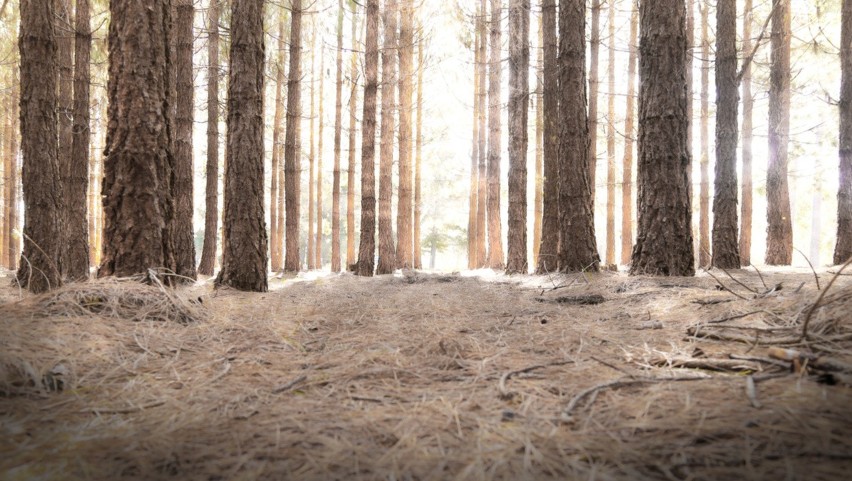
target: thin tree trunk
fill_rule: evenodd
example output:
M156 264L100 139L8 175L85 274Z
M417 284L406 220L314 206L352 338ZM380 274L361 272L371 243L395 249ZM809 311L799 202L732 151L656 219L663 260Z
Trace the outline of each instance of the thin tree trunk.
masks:
M99 135L99 118L96 112L96 117L90 121L90 143L87 155L89 164L88 169L89 178L88 185L88 229L89 251L89 265L96 266L98 261L97 232L98 205L100 204L100 197L98 193L98 187L100 178L98 170L98 160L100 150L96 146L96 135ZM95 101L95 110L98 111L97 101Z
M376 274L391 274L396 266L394 242L392 227L393 168L394 154L394 133L396 129L395 111L397 107L396 103L397 71L397 57L396 50L399 46L397 29L398 11L396 0L385 0L383 15L384 39L382 54L381 138L380 157L378 226L378 260Z
M839 134L839 157L840 161L839 172L838 208L838 217L837 238L833 260L834 264L843 264L852 257L852 0L843 0L842 15L841 54L840 52L842 77L841 84Z
M695 212L694 177L694 166L696 159L700 160L700 156L694 156L695 113L694 102L695 91L694 87L695 41L695 13L696 5L702 0L686 0L687 13L686 22L687 57L686 62L687 102L687 117L689 124L687 131L687 147L691 160L687 167L688 195L691 212ZM693 234L693 252L698 250L698 224L699 216L692 214L690 227Z
M176 271L179 280L196 280L196 265L193 220L193 148L194 100L193 73L193 30L194 8L191 0L178 0L177 5L177 14L176 29L174 33L176 49L175 68L176 84L175 88L176 98L176 119L174 145L174 176L173 193L175 205L175 217L173 231Z
M18 165L17 161L18 149L17 141L18 137L19 102L19 87L13 78L13 85L9 95L8 116L6 127L6 146L4 172L4 183L5 197L4 206L6 223L3 234L4 240L3 244L5 249L2 254L5 266L11 270L16 270L19 256L19 242L15 237L14 232L18 227L17 213L18 209L17 200L17 192L18 178L17 173Z
M418 43L418 63L417 86L417 109L416 126L415 159L414 200L413 245L414 269L422 269L421 246L421 214L422 194L421 190L422 176L422 136L423 114L423 79L425 66L424 61L424 53L425 41L422 38Z
M62 278L68 278L67 265L70 261L71 249L75 249L74 242L71 238L68 225L74 215L73 207L66 194L69 187L69 180L72 175L73 112L74 108L73 97L74 31L72 27L73 15L73 0L55 0L56 15L55 26L57 50L58 84L57 112L58 132L58 161L63 194L59 199L61 212L59 217L61 237L59 267ZM78 271L74 277L79 276Z
M742 106L743 110L742 133L742 146L741 155L742 163L741 224L739 242L739 249L741 265L746 266L751 265L752 225L753 201L753 178L752 169L753 155L752 151L753 137L753 111L754 99L752 93L752 70L751 61L746 61L742 69ZM743 19L743 37L742 50L747 53L752 51L752 31L753 15L752 0L745 0Z
M501 50L502 46L501 39L502 0L491 0L491 19L489 24L490 32L489 84L488 93L489 104L488 115L488 125L489 129L488 142L487 199L488 239L488 255L487 266L495 270L504 269L504 257L502 241L500 172L501 168L501 117L502 113L501 96L501 79L502 75Z
M64 268L66 278L70 280L84 280L89 278L89 245L87 218L87 199L90 129L89 99L91 35L89 7L89 0L77 0L75 18L75 37L74 102L71 155L69 175L65 178L64 187L68 216L65 223L66 235L66 246Z
M633 162L633 155L635 140L635 115L636 77L638 21L638 0L631 2L632 8L631 12L628 67L628 88L625 125L625 137L622 174L622 218L621 241L621 264L626 265L630 264L633 246Z
M598 115L599 73L599 52L601 43L600 34L600 22L601 0L592 0L591 7L591 26L589 50L590 54L590 62L588 84L589 88L588 111L589 147L590 151L589 158L590 192L592 203L592 212L594 212L596 189L597 153Z
M486 88L487 74L487 47L486 24L488 0L481 0L476 27L480 41L478 54L480 59L478 65L479 73L477 89L479 93L478 102L478 143L477 147L478 161L476 239L476 251L475 268L485 267L487 263L487 181L487 146L486 142L487 130L486 124L487 106L487 92Z
M399 64L399 168L399 180L397 214L397 246L396 259L397 267L404 268L412 268L414 264L412 254L413 245L412 214L413 203L412 194L413 183L412 176L412 124L411 120L413 96L412 81L413 48L414 36L413 25L414 7L413 0L401 0L400 9Z
M713 256L712 261L714 266L727 269L740 269L740 257L738 248L737 183L736 163L737 159L738 121L737 57L736 40L737 33L736 22L736 0L717 0L716 30L716 155L713 209L714 218L712 236Z
M544 181L543 162L543 141L544 137L543 126L544 121L543 112L543 47L543 31L542 22L539 22L537 64L537 81L535 107L535 176L533 235L533 253L532 266L538 266L538 262L542 233L543 199L543 185Z
M709 0L704 0L699 3L701 14L701 76L700 109L700 171L699 216L699 267L708 267L711 262L710 230L709 223L710 212L709 171L709 85L710 59L709 18Z
M334 147L332 198L332 239L331 272L341 272L340 219L340 180L342 117L343 58L343 31L344 9L343 0L338 0L336 68L335 100Z
M321 47L320 53L321 57L319 81L320 82L318 104L318 139L316 163L316 223L314 249L314 254L315 268L322 269L322 219L323 215L322 208L322 186L323 150L324 110L324 101L325 53L324 47Z
M559 66L557 59L556 4L554 0L542 0L543 53L543 93L542 106L544 122L543 129L544 178L543 193L542 237L536 272L543 275L558 270L559 222L559 182L560 158L558 150L559 140L558 120L559 114L559 92L558 88Z
M789 0L773 0L771 36L771 56L769 102L769 162L767 176L767 192L768 218L766 263L770 265L790 265L792 258L792 225L788 176L788 152L790 109L790 84L791 80L790 57L790 45L791 37Z
M285 37L286 9L279 9L277 49L277 57L275 63L275 95L272 139L270 201L270 250L271 270L276 273L281 269L280 242L278 235L278 204L279 190L283 190L280 184L281 160L280 155L283 151L280 147L284 113L282 97L284 84L286 81L284 61L285 43Z
M468 259L468 270L477 268L477 233L478 183L479 177L478 166L479 108L479 77L480 69L479 65L482 60L479 55L481 38L479 29L477 27L480 14L478 3L474 12L474 43L473 48L474 60L473 65L474 69L473 82L473 112L471 158L468 216L468 243L467 247Z
M223 285L246 291L265 292L267 288L268 250L264 211L263 111L264 71L263 0L241 0L233 3L231 19L231 46L229 63L227 157L225 176L224 235L226 239L222 268L216 280L216 285Z
M606 208L607 212L606 223L606 248L605 261L607 266L615 266L617 263L615 251L615 212L616 168L615 135L615 13L614 0L610 0L608 6L608 64L607 68L608 92L607 98L608 102L607 119L607 201Z
M508 108L509 140L509 178L508 243L507 273L528 273L527 249L527 167L529 88L529 26L530 4L529 0L510 0L509 7L509 104Z
M174 173L169 106L170 56L170 1L164 0L144 3L131 0L114 0L110 3L109 54L109 118L105 154L103 253L99 276L149 276L149 269L175 269L173 234L174 204L171 184Z
M357 19L358 3L351 0L350 4L352 11L352 51L350 67L351 91L349 103L349 137L348 142L349 150L347 180L347 244L346 265L349 269L356 263L355 248L355 210L356 152L357 124L358 76L357 62L358 58Z
M375 188L375 144L376 122L376 101L378 85L378 59L379 51L378 46L379 0L367 0L366 9L366 25L364 69L365 75L365 87L362 122L361 198L361 226L358 262L354 274L361 276L372 276L374 272L375 240L375 211L376 207Z
M284 140L280 139L277 147L278 151L278 170L277 174L278 180L278 186L276 211L277 215L276 226L276 243L272 246L278 258L279 268L275 272L282 272L284 267L285 255L285 225L286 221L285 217L286 207L286 167L285 163L286 149L286 130L284 130ZM289 50L285 48L281 64L282 84L289 85L289 77L285 71L289 61L288 54ZM288 38L291 34L291 22L286 22L283 38ZM289 9L284 9L283 15L292 11L292 0L288 3ZM286 109L283 113L284 118L287 119L287 112ZM298 151L298 137L299 133L297 131L297 153ZM282 102L284 102L283 96L282 92Z
M638 153L638 232L630 275L694 276L694 263L687 173L690 157L687 145L689 120L686 115L687 99L686 72L687 42L685 24L686 11L682 0L659 0L653 3L640 2L640 42L639 69L640 75ZM653 55L665 51L668 55Z
M559 205L560 244L559 251L559 269L565 272L598 271L600 261L595 240L593 205L590 190L590 174L589 123L586 110L585 88L586 84L585 67L585 0L561 0L559 14L559 52L558 57L560 102L559 113L559 160L560 170Z
M288 76L287 122L285 137L285 195L286 225L286 242L284 270L293 273L300 271L299 240L300 196L299 127L301 119L301 78L302 0L292 0L291 5L290 61Z
M316 138L315 134L316 118L316 54L315 49L317 28L315 18L313 16L310 41L310 91L309 134L309 150L308 209L306 249L306 265L308 270L316 269L314 241L314 217L316 158Z
M201 259L198 269L199 274L210 276L214 273L217 245L218 218L219 134L218 130L219 114L219 101L218 97L219 81L219 13L218 0L210 0L208 11L208 41L207 46L208 58L207 81L207 147L206 170L205 205L205 228Z

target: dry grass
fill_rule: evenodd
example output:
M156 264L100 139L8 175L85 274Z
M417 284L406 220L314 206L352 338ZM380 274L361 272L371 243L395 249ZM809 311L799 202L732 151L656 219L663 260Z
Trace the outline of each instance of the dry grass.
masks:
M767 286L783 283L783 289L759 297L722 275L718 279L748 300L719 289L710 277L663 279L631 278L618 274L480 279L457 276L415 275L361 279L346 275L301 282L273 280L274 290L264 295L212 290L208 284L171 291L108 280L71 287L35 298L4 286L0 294L0 350L0 479L577 479L846 479L852 466L852 389L816 383L815 376L782 374L787 370L759 360L742 361L744 371L672 368L675 359L720 359L730 354L762 359L766 342L797 335L802 312L817 296L810 274L765 272ZM852 286L843 277L815 311L809 344L790 344L843 358L852 352ZM595 305L559 304L556 297L602 295L605 302ZM731 274L762 295L766 291L756 275L740 271ZM744 341L700 339L707 332L739 332ZM757 380L756 409L746 394L747 374ZM760 311L722 323L708 322ZM697 337L685 333L700 323ZM592 390L615 380L623 384ZM661 383L663 378L694 379Z

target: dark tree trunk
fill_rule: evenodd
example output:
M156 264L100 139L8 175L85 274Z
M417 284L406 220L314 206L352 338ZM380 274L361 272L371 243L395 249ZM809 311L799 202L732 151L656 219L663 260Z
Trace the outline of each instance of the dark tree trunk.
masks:
M792 258L792 225L788 179L788 149L789 135L791 70L790 65L790 43L791 37L789 0L773 0L771 36L771 56L769 102L769 162L767 176L767 216L768 220L766 262L770 265L790 265Z
M712 261L714 266L726 269L740 269L740 257L738 248L737 187L737 175L736 171L738 130L738 96L736 34L736 0L717 0L716 31L716 155L713 210L714 216L712 235L713 256Z
M543 0L542 5L543 52L544 69L543 74L543 135L544 175L543 198L542 238L536 271L539 275L554 272L558 269L559 219L559 156L558 152L559 138L558 122L559 112L558 84L559 68L557 61L556 7L555 0Z
M70 165L70 170L63 185L67 207L66 211L68 216L65 222L66 246L64 265L65 277L70 280L84 280L89 278L89 241L88 234L87 201L90 137L90 124L89 101L91 36L90 25L89 0L77 0L75 18L75 48L73 130Z
M341 272L340 218L340 176L342 128L342 99L343 77L343 30L344 8L343 0L338 1L336 68L335 99L334 150L332 189L332 239L331 272Z
M839 131L839 154L840 160L838 202L838 219L837 238L833 260L835 264L842 264L852 258L852 0L843 0L842 8L841 59L841 70L842 74L841 87Z
M509 177L508 244L507 273L528 273L527 251L527 165L529 90L529 26L530 4L529 0L510 0L509 7L509 104L508 108L509 140Z
M585 42L585 12L583 0L561 0L559 14L559 52L558 56L559 82L559 173L560 177L559 198L560 241L559 252L559 269L564 272L598 271L600 261L597 250L594 227L594 218L590 182L592 178L590 174L589 125L586 109Z
M365 87L362 122L361 190L361 227L358 260L355 270L356 275L363 276L372 276L374 272L376 218L375 175L376 102L378 85L378 46L379 0L367 0L366 9L366 29L364 66L365 78Z
M694 265L687 171L690 159L687 143L688 135L686 67L687 43L685 28L685 10L683 0L660 0L654 3L640 2L640 37L639 70L640 79L638 153L638 232L631 269L631 275L694 276Z
M219 10L217 1L212 1L208 10L208 39L207 48L208 54L207 85L207 146L206 169L205 206L205 227L202 254L198 270L200 274L210 276L214 273L217 245L218 219L219 133L218 129L219 115L219 101L218 97L219 81Z
M489 99L488 120L489 132L488 141L487 192L488 252L487 266L493 269L502 269L504 265L504 257L502 241L502 233L500 200L501 194L500 182L501 178L501 117L502 113L501 96L501 82L502 72L501 51L502 47L501 38L502 0L491 0L491 15L489 36L490 44L488 101Z
M413 47L414 38L413 19L414 9L413 0L402 0L400 7L399 70L399 182L397 212L397 246L396 259L397 267L404 268L413 268L412 219L412 164L411 160L412 148L412 124L411 120L413 96L412 81Z
M347 180L347 242L346 267L350 266L356 263L355 248L355 212L356 170L357 113L358 88L358 53L357 16L358 6L357 2L349 2L352 10L351 34L352 40L352 50L350 67L351 89L349 104L349 137L348 142L349 150Z
M744 62L742 73L742 104L743 110L742 133L742 149L741 153L742 165L741 224L739 243L741 266L747 266L751 264L752 226L753 200L753 178L752 169L753 155L752 151L753 133L753 107L751 62ZM747 54L752 51L752 29L753 15L752 0L745 0L743 23L743 36L742 51Z
M709 267L711 260L710 229L709 216L710 203L709 180L709 83L710 61L709 16L709 0L699 0L701 15L701 80L700 103L700 159L699 163L700 173L699 214L699 267Z
M59 197L60 207L60 231L61 235L59 268L63 279L68 277L67 266L73 243L70 237L69 224L73 215L71 201L67 197L68 181L72 174L72 159L71 152L73 140L73 111L74 107L73 98L74 40L72 24L73 18L73 0L55 0L56 13L55 26L57 50L58 84L57 112L58 130L58 161L63 195Z
M622 218L621 241L621 264L626 265L630 264L633 245L633 169L635 137L635 113L637 46L638 24L638 0L632 3L630 26L630 32L628 66L628 89L624 132L625 136L622 175Z
M394 157L393 153L394 135L396 128L395 113L396 109L397 63L398 34L397 29L398 12L396 0L385 0L383 13L384 39L382 54L381 126L378 222L378 259L376 274L391 274L396 266L392 221L391 205L393 194L392 174Z
M281 137L283 126L284 107L283 102L283 90L286 80L284 58L286 47L285 37L286 31L286 10L282 8L279 12L277 48L277 57L274 65L275 73L275 96L273 126L273 137L271 159L270 210L270 251L271 271L278 272L281 268L281 240L278 236L278 204L279 190L284 190L281 181L281 155L283 151Z
M194 231L193 226L193 148L194 100L193 73L193 30L194 8L191 0L178 0L176 8L177 14L174 33L176 56L174 62L176 82L176 119L174 145L174 176L173 193L175 205L175 215L173 232L174 238L176 272L179 280L187 281L196 280Z
M487 203L487 128L486 124L487 110L487 38L486 23L488 4L488 0L481 0L476 26L480 40L478 53L479 57L478 67L479 71L477 90L479 94L477 101L478 105L478 143L477 147L478 161L476 238L476 256L474 264L476 268L486 267L488 250Z
M111 22L109 32L109 117L104 167L103 198L104 208L103 253L99 276L148 276L150 268L174 270L174 247L172 236L174 209L171 184L174 173L169 108L169 53L170 23L169 0L160 0L152 4L126 0L115 0L110 3Z
M300 131L299 124L301 120L301 76L302 0L291 0L290 64L288 74L287 123L285 137L285 193L286 229L284 270L288 272L298 272L300 268L299 242L300 198L300 177L299 144L298 135Z
M231 18L231 43L229 65L226 168L225 173L224 232L224 248L222 268L215 283L246 291L263 292L267 291L267 234L264 215L263 109L264 55L263 22L263 0L242 0L233 3Z

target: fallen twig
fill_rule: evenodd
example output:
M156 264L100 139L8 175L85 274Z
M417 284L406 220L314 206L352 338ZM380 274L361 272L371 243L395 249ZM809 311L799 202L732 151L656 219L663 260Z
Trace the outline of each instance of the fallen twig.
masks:
M539 369L556 366L559 366L573 363L573 360L568 360L564 361L559 361L551 363L531 366L518 370L505 372L500 378L498 384L498 388L500 392L500 399L506 399L511 398L512 394L507 390L505 384L508 379L516 375L530 372Z
M291 381L283 385L273 389L272 394L279 394L287 391L291 389L307 379L307 375L302 375Z
M814 276L816 284L818 290L821 290L819 279L819 278L809 258L801 251L797 248L794 247L794 251L795 250L801 254L805 259L809 266Z
M713 377L705 376L691 376L687 377L655 378L621 379L612 381L594 386L586 389L575 396L568 404L561 414L562 420L569 421L572 419L571 414L578 403L587 397L603 390L610 389L615 389L644 384L651 384L665 382L672 382L693 381L711 379Z
M852 258L850 258L838 271L830 280L825 290L822 290L819 296L806 315L802 325L802 332L799 341L806 340L808 333L808 328L811 317L827 293L843 271L852 263Z
M125 408L102 408L94 407L81 410L82 413L91 413L96 415L107 414L129 414L143 411L152 408L166 404L164 400L159 400L147 404Z

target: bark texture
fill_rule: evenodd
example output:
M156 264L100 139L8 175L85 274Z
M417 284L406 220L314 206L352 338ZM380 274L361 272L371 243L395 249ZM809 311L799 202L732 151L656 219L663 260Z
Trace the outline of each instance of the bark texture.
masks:
M476 25L477 32L480 39L478 52L479 60L477 67L479 71L477 91L478 91L478 143L477 147L478 161L476 237L476 249L475 268L485 267L487 263L488 248L487 205L488 180L487 171L487 128L486 124L487 112L487 34L486 23L488 4L488 0L481 0Z
M533 252L532 264L535 268L538 264L538 260L541 241L541 236L543 209L543 184L544 180L543 163L543 124L544 120L542 100L543 82L543 52L542 43L543 31L541 22L539 21L537 62L536 71L536 88L534 105L535 109L535 144L534 201L533 238L532 242Z
M398 157L399 175L397 214L397 242L396 263L399 268L413 268L412 241L413 190L412 167L412 124L411 120L413 96L412 82L414 33L413 26L414 4L413 0L401 0L400 7L399 67L399 153Z
M608 266L617 265L615 254L615 196L616 184L615 121L615 37L616 33L615 24L615 10L614 1L610 0L608 7L608 57L607 74L608 92L607 99L608 103L607 108L607 195L606 208L607 212L606 223L606 248L605 261Z
M738 95L736 33L736 0L717 0L716 31L716 154L713 207L714 218L712 234L713 258L713 266L728 269L740 269L740 260L738 239L737 196L737 175L736 171L738 130Z
M488 243L488 253L487 266L493 269L504 269L504 257L502 240L500 175L501 169L501 117L502 113L501 96L501 80L502 74L501 51L502 47L501 38L502 0L491 0L491 19L489 25L489 45L490 49L488 98L489 103L488 114L488 131L487 201Z
M509 192L507 273L528 273L527 251L527 160L529 96L529 26L530 4L529 0L510 0L509 7L509 106L508 110L509 144Z
M633 185L635 134L635 113L637 46L638 24L638 0L632 2L632 8L630 24L630 31L628 65L628 87L625 123L624 131L625 135L622 174L622 214L621 237L621 264L626 265L630 264L633 245L633 220L634 210Z
M396 129L396 89L398 80L397 71L397 49L399 45L397 28L398 12L396 0L385 0L383 13L384 37L382 56L381 132L379 178L378 235L378 260L376 270L377 274L391 274L396 266L391 207L393 191L394 133Z
M227 142L224 209L224 248L222 268L215 283L246 291L263 292L267 290L268 242L264 213L263 111L264 53L263 26L263 0L241 0L233 3L231 18L231 40L228 91Z
M61 235L59 268L63 279L68 276L67 266L70 262L70 249L73 244L69 230L74 208L67 196L69 180L72 175L72 157L71 153L73 140L73 116L74 112L73 93L74 49L73 6L73 0L55 0L55 11L58 78L57 114L58 130L58 161L63 194L60 198L60 229Z
M559 65L557 61L556 6L555 0L542 0L543 51L543 125L543 164L544 174L543 195L542 238L536 271L539 275L557 271L558 267L559 223L559 156L558 152L559 140L558 120L559 114L559 99L558 95Z
M285 223L286 229L284 271L289 272L298 272L300 268L299 242L300 198L300 173L299 142L298 135L300 131L301 113L301 59L302 17L303 13L302 0L291 0L290 62L287 83L288 87L287 98L287 122L285 136L285 150L284 154L285 172L285 210L286 216Z
M710 215L709 167L709 93L710 51L709 24L709 0L699 0L699 6L701 13L701 80L700 103L700 159L699 163L700 173L699 214L699 267L709 267L711 262L710 227L709 219Z
M835 264L842 264L852 258L852 0L843 0L842 8L841 59L841 70L842 74L841 87L839 131L839 156L840 160L838 202L838 217L837 238L833 260Z
M89 0L77 0L75 18L75 49L73 122L70 170L63 184L68 216L65 222L66 241L64 263L64 273L67 280L84 280L89 278L89 246L87 208L87 199L90 138L90 123L89 102L91 38L89 4Z
M559 198L560 241L559 252L559 269L564 272L598 271L600 261L597 250L594 226L593 206L590 185L591 177L590 173L589 124L586 110L585 41L585 12L583 0L561 0L559 14L559 89L560 93L559 120L559 173L560 177Z
M318 140L316 162L316 222L314 248L314 255L315 267L322 270L323 264L322 258L323 218L322 190L323 180L323 155L324 137L323 133L325 121L324 120L324 106L325 50L323 46L320 51L321 57L319 80L320 84L319 88L318 125Z
M198 269L199 274L210 276L214 273L217 245L218 222L219 148L219 101L218 97L219 81L219 9L217 0L212 0L208 10L208 36L207 47L208 57L207 80L207 138L205 204L205 226L201 260Z
M176 272L181 280L196 280L196 266L193 221L193 145L194 103L193 68L193 32L194 8L191 0L176 0L177 16L174 35L176 56L174 66L176 73L176 119L174 145L174 177L173 192L175 208L174 230L175 262Z
M174 173L171 136L172 129L169 111L169 51L170 27L169 0L145 3L128 0L110 2L109 55L109 91L108 126L104 167L103 195L104 201L103 254L98 276L149 276L149 269L174 269L174 246L172 236L174 205L171 188Z
M281 268L281 240L278 235L278 204L279 190L283 190L282 180L280 175L281 171L282 136L284 112L283 97L283 90L286 80L284 60L286 48L285 36L286 32L286 20L285 9L281 9L279 13L278 26L277 54L274 66L275 76L275 98L273 120L271 163L270 204L270 251L271 271L278 272Z
M362 123L361 187L361 221L358 260L355 270L355 274L361 276L372 276L374 272L375 240L375 211L376 207L375 186L375 145L376 123L376 102L378 86L378 35L379 7L378 0L367 0L366 13L365 57L364 62L365 82Z
M347 242L346 267L351 266L356 263L355 248L355 209L356 171L357 111L358 89L358 57L357 20L358 4L352 0L350 4L352 11L351 33L352 41L352 50L350 66L351 90L349 105L349 135L348 144L349 150L347 180Z
M332 203L332 239L331 272L341 272L340 220L340 178L342 127L342 100L343 78L343 30L344 8L343 0L338 1L336 64L334 137L333 156Z
M316 55L315 51L316 43L316 26L315 17L312 17L311 32L309 49L310 53L310 71L308 75L310 88L309 113L309 149L308 160L309 164L308 193L307 243L306 248L306 269L311 270L316 269L314 242L314 210L315 188L316 152L315 148L316 142L315 132L316 122L315 107L316 109Z
M739 242L739 249L741 265L746 266L751 264L753 197L753 155L752 151L753 139L753 113L754 99L752 93L752 62L747 62L743 65L741 82L742 90L742 134L741 159L742 163L741 224ZM752 31L753 15L752 0L745 0L744 4L743 21L742 48L743 52L748 53L752 51Z
M640 80L637 182L638 186L638 233L630 271L632 275L694 276L694 265L687 171L690 159L687 143L688 135L686 67L687 43L685 28L686 11L682 0L660 0L654 3L640 2L640 37L639 70Z
M23 160L22 174L24 206L23 252L17 276L18 282L34 293L41 293L61 286L59 264L61 235L60 214L61 186L59 164L57 160L57 66L56 59L57 51L53 0L30 0L21 3L19 48L20 54L20 125Z
M424 61L424 41L421 39L418 43L418 63L417 86L417 105L416 128L415 153L414 196L413 242L414 269L422 269L421 248L421 216L422 194L421 188L422 178L422 153L423 97L423 79L425 66Z
M589 76L588 83L589 87L588 102L589 148L590 152L589 157L590 192L592 204L592 212L594 212L596 187L597 155L598 112L599 74L599 54L601 42L600 35L600 24L601 0L591 0L591 25L589 50L590 56ZM562 31L560 27L560 36Z
M767 265L790 265L792 258L792 225L788 177L788 156L790 105L790 84L791 80L790 59L790 44L791 36L789 0L773 0L773 7L771 33L771 54L769 104L769 129L768 133L769 153L769 162L767 174L767 216L768 220L766 261Z
M478 122L479 110L479 84L480 62L479 47L481 40L480 33L476 26L479 20L479 5L474 14L474 40L473 49L474 57L473 68L474 72L473 79L473 110L470 180L468 215L468 240L467 244L468 262L468 269L477 269L477 238L479 234L477 230L478 198L478 182L479 178L478 165L478 148L479 126Z

